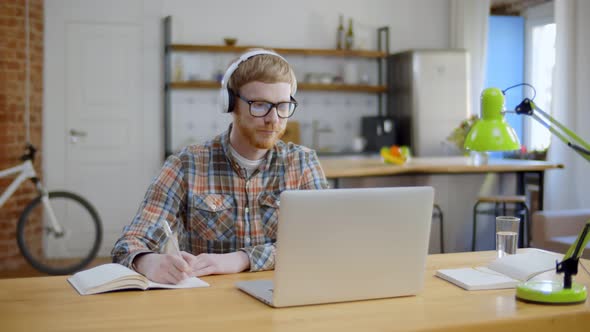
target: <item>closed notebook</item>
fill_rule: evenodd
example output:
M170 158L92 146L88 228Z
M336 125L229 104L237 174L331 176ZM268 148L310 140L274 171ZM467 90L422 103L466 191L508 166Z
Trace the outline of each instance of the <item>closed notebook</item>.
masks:
M518 283L529 280L539 274L555 269L556 263L562 256L548 252L536 250L530 252L506 256L495 260L486 267L470 267L454 269L442 269L437 271L435 275L467 290L481 290L498 289L515 288Z
M102 265L83 271L77 273L67 279L70 284L82 295L88 295L126 289L138 289L145 290L155 288L177 289L184 288L191 288L208 287L209 284L196 277L192 277L184 280L178 284L163 284L150 281L144 276L122 265L114 263L110 263Z

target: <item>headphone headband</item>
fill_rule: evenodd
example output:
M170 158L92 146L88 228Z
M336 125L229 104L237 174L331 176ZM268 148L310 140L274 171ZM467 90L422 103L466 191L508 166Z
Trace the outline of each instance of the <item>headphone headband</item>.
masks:
M221 109L222 113L229 113L233 108L233 97L230 93L228 85L230 79L233 74L237 69L241 63L246 61L254 56L266 54L276 56L287 62L285 58L273 51L267 50L253 50L245 53L240 56L236 61L232 63L226 71L223 77L221 82L220 101ZM297 84L295 80L294 85L294 90L292 94L294 95L297 88Z

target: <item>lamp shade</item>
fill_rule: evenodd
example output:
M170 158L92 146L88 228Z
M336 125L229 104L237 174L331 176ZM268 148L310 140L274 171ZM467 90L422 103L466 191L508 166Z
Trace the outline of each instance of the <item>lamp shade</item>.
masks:
M504 96L501 90L497 88L486 88L481 95L481 118L473 124L465 139L464 144L465 149L477 151L505 151L518 150L520 146L519 140L514 130L506 121L502 113L504 106Z

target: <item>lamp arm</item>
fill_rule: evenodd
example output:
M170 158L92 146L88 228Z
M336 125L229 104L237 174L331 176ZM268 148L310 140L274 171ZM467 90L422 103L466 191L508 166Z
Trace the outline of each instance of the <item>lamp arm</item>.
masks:
M572 286L572 276L577 274L578 268L579 259L583 253L584 249L590 240L590 220L588 220L574 243L570 247L566 253L563 260L560 262L556 263L556 273L564 273L564 278L563 289L570 289Z
M590 240L590 218L586 223L583 229L578 236L576 240L570 247L566 253L564 259L572 257L576 258L580 258L585 248Z
M550 125L537 115L535 114L529 115L546 128L553 134L559 138L563 142L575 151L584 158L590 162L590 151L587 150L575 144L571 143L571 140L559 131L553 126Z
M538 107L532 100L525 98L516 108L516 113L530 116L540 123L563 142L588 161L590 162L590 144L586 142L575 133ZM535 112L539 113L549 121L549 124L535 113ZM576 143L572 143L573 140Z
M537 111L546 118L553 124L563 131L577 143L581 145L582 150L587 151L584 153L590 154L590 144L586 142L574 132L559 122L554 118L541 109L534 103L532 103L535 110Z

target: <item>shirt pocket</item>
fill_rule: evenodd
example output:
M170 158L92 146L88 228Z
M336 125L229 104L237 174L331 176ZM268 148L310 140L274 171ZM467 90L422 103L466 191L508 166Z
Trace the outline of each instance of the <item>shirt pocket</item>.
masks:
M202 239L209 240L232 240L235 236L235 229L236 211L235 200L232 195L214 194L194 195L192 207L192 225L197 233L196 235Z
M259 202L260 219L263 227L265 236L271 239L276 239L276 235L278 224L278 220L280 201L279 195L271 192L272 193L263 193L260 195L258 200Z

